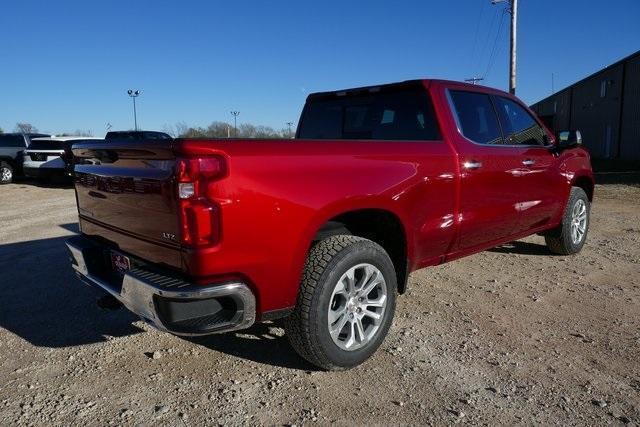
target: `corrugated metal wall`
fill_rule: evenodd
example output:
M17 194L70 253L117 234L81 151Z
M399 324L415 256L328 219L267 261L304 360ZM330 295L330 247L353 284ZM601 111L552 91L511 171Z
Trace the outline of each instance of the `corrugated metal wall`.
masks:
M594 159L614 159L635 161L640 160L640 52L636 53L533 105L532 109L556 132L561 130L578 129L582 132L584 143Z
M620 158L626 160L640 160L640 55L628 61L625 65L625 75L621 127L620 154Z
M615 158L618 152L619 130L619 124L623 79L623 63L611 68L607 69L583 81L573 87L571 111L571 128L580 130L583 137L583 142L594 158L607 159Z

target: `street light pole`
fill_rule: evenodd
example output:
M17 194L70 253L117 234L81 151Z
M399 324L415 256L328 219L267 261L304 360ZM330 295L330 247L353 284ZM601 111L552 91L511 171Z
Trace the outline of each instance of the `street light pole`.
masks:
M292 137L292 128L293 122L287 122L288 130L289 137Z
M141 93L139 90L135 90L128 89L127 94L131 97L133 101L134 121L134 126L136 132L138 130L137 123L136 99Z
M237 139L238 134L237 131L237 116L241 113L238 111L231 111L232 116L233 114L234 120L234 135Z

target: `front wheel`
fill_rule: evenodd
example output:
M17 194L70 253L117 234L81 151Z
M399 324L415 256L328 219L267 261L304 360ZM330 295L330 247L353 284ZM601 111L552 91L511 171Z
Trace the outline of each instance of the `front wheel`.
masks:
M313 364L327 370L344 370L361 364L375 352L386 336L392 322L396 304L397 284L394 266L388 255L381 246L367 239L349 235L336 235L316 243L308 255L295 311L285 322L285 330L293 347L300 355Z
M2 161L0 161L0 184L8 184L12 182L14 174L14 171L12 167L9 163Z
M583 189L578 187L573 187L570 194L560 227L551 234L545 235L545 240L549 249L556 254L567 255L578 253L582 248L586 240L590 218L590 204L589 199Z

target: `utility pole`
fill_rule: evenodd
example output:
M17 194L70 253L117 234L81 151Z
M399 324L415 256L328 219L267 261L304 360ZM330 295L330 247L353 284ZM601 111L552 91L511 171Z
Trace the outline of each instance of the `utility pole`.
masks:
M510 45L509 77L509 93L515 94L516 88L516 56L517 48L516 50L517 42L517 6L518 0L490 0L493 5L507 1L509 2L510 6L508 10L511 16Z
M554 87L554 73L551 73L551 94L553 94L555 92Z
M292 128L293 122L287 122L286 124L288 127L288 133L289 137L292 137Z
M474 86L477 82L485 80L483 79L485 78L477 77L473 77L464 80L465 82L469 82L473 84Z
M131 97L133 101L134 121L134 126L136 132L138 130L137 123L136 101L136 98L140 95L140 91L138 90L133 91L135 90L128 89L127 94Z
M237 116L241 113L238 111L231 111L232 116L233 114L234 120L234 137L238 138L237 127Z
M516 88L516 50L517 22L517 4L518 0L510 0L511 5L511 9L510 11L511 15L510 50L511 51L510 58L510 72L509 89L509 93L515 94Z

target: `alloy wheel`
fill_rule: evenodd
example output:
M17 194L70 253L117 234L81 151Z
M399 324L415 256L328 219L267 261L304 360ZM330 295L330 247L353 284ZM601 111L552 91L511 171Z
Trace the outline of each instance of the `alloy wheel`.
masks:
M353 351L363 347L373 339L380 328L385 313L387 302L387 284L381 271L371 264L363 263L352 267L343 274L336 284L331 297L328 312L328 326L330 335L334 343L340 348L347 351Z

